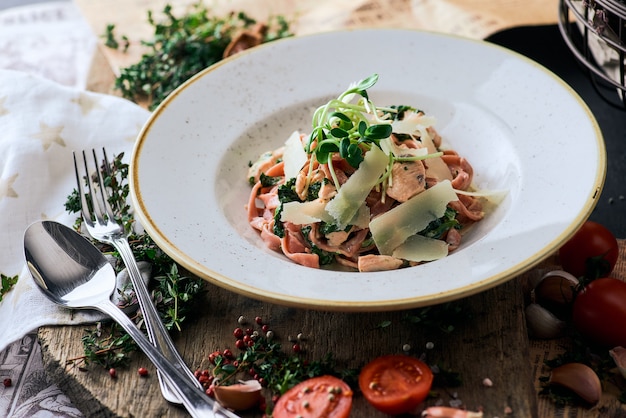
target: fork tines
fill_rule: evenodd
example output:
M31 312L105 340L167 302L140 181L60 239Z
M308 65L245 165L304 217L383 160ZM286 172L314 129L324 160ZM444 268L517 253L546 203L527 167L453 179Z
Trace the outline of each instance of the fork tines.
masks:
M115 216L109 202L109 197L102 172L110 176L110 165L104 147L102 164L100 163L95 149L92 149L93 160L95 173L92 174L86 152L82 150L82 166L83 170L80 170L76 152L73 153L78 194L80 196L82 216L85 222L92 226L94 222L104 223L106 218L114 220Z

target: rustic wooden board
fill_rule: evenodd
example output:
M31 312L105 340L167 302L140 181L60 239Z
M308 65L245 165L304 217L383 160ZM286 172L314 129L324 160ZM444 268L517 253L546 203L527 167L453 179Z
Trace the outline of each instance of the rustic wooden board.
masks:
M423 335L402 321L408 311L368 313L325 312L291 308L252 300L209 284L206 299L199 305L205 308L198 312L182 334L174 336L176 345L191 369L206 368L208 354L217 349L234 348L233 331L241 314L251 319L258 315L268 322L280 340L288 347L288 336L303 333L307 339L303 344L310 359L320 359L328 352L348 367L359 367L377 356L401 352L405 344L411 344L411 354L419 356L425 353L427 361L460 373L464 384L458 388L439 388L443 400L456 396L469 409L483 409L486 418L509 416L531 418L537 416L537 399L528 358L528 342L523 310L522 277L462 300L464 310L472 319L450 334ZM188 415L182 408L167 404L161 396L154 368L143 354L136 353L128 370L119 370L117 379L111 379L107 371L92 365L84 372L73 366L66 366L66 360L82 355L83 327L41 327L39 334L46 372L65 392L85 415L91 417L179 417ZM90 90L111 94L114 77L102 54L95 54L88 86ZM384 417L369 407L361 396L357 395L352 415L356 417ZM151 372L149 378L140 378L136 372L138 367L147 367ZM382 330L376 326L384 321L391 321L392 325ZM486 388L481 382L488 377L494 384ZM432 350L425 349L427 341L435 344ZM504 414L507 407L513 411L512 415Z
M482 409L487 417L545 417L570 416L594 418L604 416L626 417L626 409L613 398L608 397L596 408L559 409L543 397L537 401L535 379L543 358L552 357L557 351L558 342L535 342L529 347L523 315L526 275L467 299L462 302L474 319L447 336L421 335L400 321L406 312L352 314L301 310L258 302L228 292L210 285L203 311L199 313L183 334L176 337L176 343L191 368L204 367L207 355L215 349L232 348L233 340L231 333L239 315L263 316L286 344L287 336L301 332L308 336L306 343L307 355L316 359L328 352L334 353L336 358L353 366L359 366L377 355L399 352L404 344L411 344L414 356L426 353L428 362L436 362L462 374L464 384L460 387L440 392L445 400L456 395L468 409ZM50 378L57 382L87 416L127 417L134 416L177 417L187 415L181 408L166 404L161 398L154 370L142 354L135 355L128 370L120 370L118 379L112 380L106 372L93 366L86 372L65 365L65 360L82 355L80 339L83 334L82 327L47 327L41 329L39 335L42 344L45 366ZM111 67L117 68L125 62L120 57L97 54L94 61L88 86L90 90L116 94L111 87L114 79ZM138 19L130 19L128 25L94 11L91 2L77 1L98 34L102 33L102 23L117 22L122 33L133 33ZM381 417L357 395L353 417ZM148 367L152 374L147 378L139 378L135 371L140 366ZM138 1L132 7L159 9L152 3L148 5ZM391 320L393 325L383 330L375 326L385 320ZM495 383L487 389L481 382L486 376ZM626 263L621 259L620 273L626 277ZM435 343L432 351L424 348L427 341ZM136 59L131 54L123 59Z
M241 314L251 319L258 315L268 322L280 340L289 348L288 337L303 332L305 355L312 359L320 359L327 353L333 353L336 359L350 367L358 367L379 355L402 352L403 344L410 344L412 355L426 355L426 360L460 373L464 384L456 388L437 388L445 401L454 395L469 409L482 409L487 417L537 417L537 402L528 359L528 343L523 315L523 293L520 279L515 279L495 288L464 299L461 303L471 319L449 334L421 335L416 328L401 320L408 311L368 313L325 312L291 308L252 300L210 285L201 309L183 333L176 336L175 343L191 369L206 368L207 355L217 349L234 348L233 331ZM128 370L119 370L117 379L111 379L106 370L91 365L85 372L73 366L65 366L66 360L82 355L83 327L45 327L39 333L46 372L88 417L131 417L135 416L168 417L187 416L182 409L169 405L162 399L154 369L142 354L135 355ZM381 417L385 415L375 412L357 393L352 417ZM135 370L143 365L150 370L150 377L140 378ZM376 326L384 321L392 321L392 326L382 329ZM485 377L491 379L493 386L488 388L481 383ZM426 350L426 342L434 342L434 348ZM262 414L249 413L243 416L256 417ZM512 415L504 414L507 407L513 411Z

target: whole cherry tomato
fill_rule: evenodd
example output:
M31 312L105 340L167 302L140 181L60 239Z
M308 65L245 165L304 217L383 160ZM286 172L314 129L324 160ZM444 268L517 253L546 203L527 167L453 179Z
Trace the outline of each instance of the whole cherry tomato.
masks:
M619 253L619 249L617 241L615 237L605 226L593 221L586 221L578 231L563 245L559 251L559 258L563 269L577 277L585 275L599 277L606 277L611 273L617 261ZM595 258L601 263L601 267L600 271L588 272L588 259ZM595 263L596 267L599 263Z
M433 376L429 366L416 358L405 355L389 355L376 358L362 369L359 376L359 386L366 400L374 407L384 413L391 415L397 415L409 412L415 409L419 404L425 400L432 386Z
M577 295L574 301L572 321L577 330L592 342L611 348L619 346L626 347L626 282L613 278L601 278L589 282Z
M349 417L352 405L352 398L353 392L345 382L338 378L326 375L308 379L296 385L280 397L275 406L272 415L275 418L291 418L295 417L310 418L345 418Z

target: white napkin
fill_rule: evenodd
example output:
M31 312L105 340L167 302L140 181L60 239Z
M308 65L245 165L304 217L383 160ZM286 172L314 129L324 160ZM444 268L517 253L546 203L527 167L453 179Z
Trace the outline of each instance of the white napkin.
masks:
M129 159L136 137L150 113L131 102L114 96L92 93L67 87L33 76L11 70L0 70L0 234L0 273L9 276L19 275L18 284L0 301L0 352L8 345L41 325L74 324L90 322L97 318L92 312L84 311L70 315L69 311L58 307L43 296L37 288L25 266L23 250L23 235L27 226L36 220L51 219L71 226L76 218L65 211L64 204L67 197L76 186L72 156L73 151L105 147L110 156L125 152L125 160Z

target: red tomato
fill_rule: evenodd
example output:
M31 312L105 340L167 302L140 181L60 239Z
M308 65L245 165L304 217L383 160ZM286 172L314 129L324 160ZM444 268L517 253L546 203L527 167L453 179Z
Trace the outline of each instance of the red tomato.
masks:
M559 251L559 256L563 269L577 277L583 276L587 272L586 263L589 258L596 257L604 260L604 265L598 277L605 277L609 275L616 264L619 253L618 243L614 235L605 226L593 221L586 221L570 240L564 244Z
M359 386L365 397L370 404L381 412L392 415L407 413L415 409L419 404L425 400L432 386L433 375L429 367L424 363L416 358L404 355L390 355L377 358L363 368L359 376Z
M610 348L618 346L626 347L626 282L613 278L602 278L591 281L578 293L574 302L572 321L577 330L591 341Z
M349 417L352 405L352 397L353 393L351 389L345 382L338 378L331 376L321 376L306 380L298 384L289 390L279 398L274 408L272 418L291 418L295 417L310 418L345 418Z

